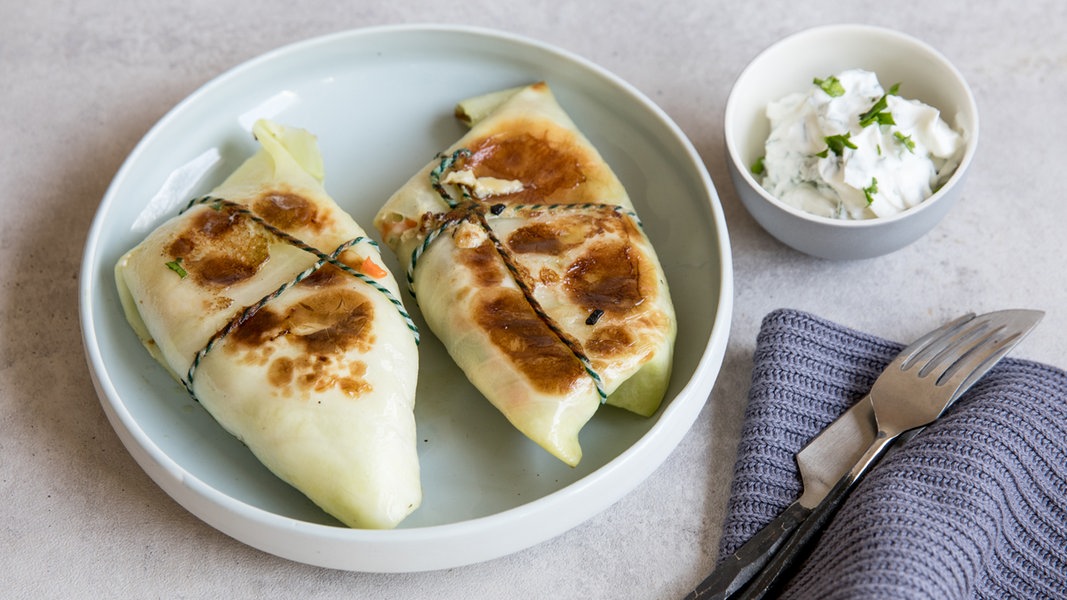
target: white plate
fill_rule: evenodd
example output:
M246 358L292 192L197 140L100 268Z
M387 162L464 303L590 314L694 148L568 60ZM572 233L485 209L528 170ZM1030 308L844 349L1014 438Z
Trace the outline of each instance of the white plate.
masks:
M88 236L80 280L81 319L88 360L103 407L117 433L137 462L171 497L208 524L249 545L292 560L337 569L398 572L448 568L499 557L556 536L609 506L647 477L661 463L690 428L713 387L726 347L732 303L732 271L725 223L714 187L691 143L661 110L629 85L587 61L539 43L491 31L441 26L403 26L357 30L306 41L263 55L215 79L174 108L142 140L119 171L102 202ZM112 279L115 261L188 199L209 190L256 149L249 130L256 117L267 117L317 133L325 159L327 188L342 207L367 228L381 203L408 177L464 132L450 115L455 102L465 97L538 80L547 80L563 106L603 154L626 185L664 264L680 321L674 372L664 409L648 420L608 407L598 413L581 434L585 456L577 469L568 468L517 433L468 383L424 326L416 413L425 498L421 507L395 531L367 531L344 528L266 470L241 444L223 431L145 352L124 320Z

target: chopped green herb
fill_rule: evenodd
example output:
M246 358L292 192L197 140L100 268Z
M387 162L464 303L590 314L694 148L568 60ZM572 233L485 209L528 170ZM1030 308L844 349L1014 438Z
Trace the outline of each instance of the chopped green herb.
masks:
M846 132L848 133L824 137L824 139L827 144L827 148L815 155L823 158L827 157L830 150L837 156L842 156L845 148L857 149L856 145L850 141L851 132Z
M845 90L842 84L836 77L831 75L825 79L814 78L813 83L816 85L831 97L838 97L845 94Z
M915 142L912 140L910 135L905 135L899 131L894 132L894 137L911 152L914 152L915 148Z
M181 266L182 258L179 256L176 260L172 261L166 263L167 268L175 272L182 279L186 278L188 275L187 271Z
M750 169L751 172L756 175L762 175L765 171L765 167L764 162L765 156L761 156L754 162Z
M890 95L897 95L900 84L898 83L892 86L889 91L876 101L874 105L866 112L859 116L859 126L866 127L876 122L881 125L891 125L895 124L891 112L887 111L887 97Z
M873 177L870 186L863 189L864 194L866 198L868 206L873 203L873 195L878 192L877 182L877 178Z

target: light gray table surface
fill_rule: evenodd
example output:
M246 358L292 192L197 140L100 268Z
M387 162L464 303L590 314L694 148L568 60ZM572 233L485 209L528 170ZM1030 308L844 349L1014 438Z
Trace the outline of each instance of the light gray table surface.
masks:
M761 317L777 307L802 309L884 337L906 341L956 313L1018 307L1044 309L1047 318L1013 355L1067 367L1067 199L1067 4L1052 0L1026 2L736 1L438 2L404 0L365 2L66 0L28 2L0 1L0 215L0 477L0 596L16 598L457 598L678 598L702 578L714 562L751 372L752 354ZM319 35L366 26L415 22L476 25L519 34L571 51L616 73L660 105L691 138L715 183L728 221L735 273L734 315L725 360L710 398L690 432L659 469L623 499L572 530L527 550L472 566L415 574L375 574L335 571L294 563L250 548L202 523L163 493L133 461L108 423L90 381L79 330L77 280L87 229L109 183L135 144L170 108L210 79L270 49ZM772 42L806 27L839 22L860 22L895 28L932 44L956 64L972 86L981 112L981 139L963 199L934 231L905 250L876 259L843 263L812 259L781 245L762 231L741 206L727 175L722 138L724 105L732 82L748 61Z

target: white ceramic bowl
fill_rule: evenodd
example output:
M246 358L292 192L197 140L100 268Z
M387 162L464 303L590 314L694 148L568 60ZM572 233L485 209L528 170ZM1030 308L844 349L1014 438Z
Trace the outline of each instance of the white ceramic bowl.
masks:
M875 26L845 24L820 27L803 31L780 41L763 51L744 69L736 81L726 104L724 133L732 182L744 206L763 228L785 244L810 255L836 260L869 258L893 252L917 240L935 226L958 200L980 136L978 112L971 90L958 70L941 54L929 46L905 34ZM764 152L764 144L771 130L765 112L767 104L794 92L803 91L815 78L857 67L876 73L883 84L901 82L901 96L920 101L940 109L943 120L965 135L965 149L961 163L945 185L926 201L895 216L863 220L845 220L816 216L783 203L766 191L751 173L750 167Z
M692 144L664 112L628 84L594 64L544 44L498 32L457 26L403 25L342 32L280 48L224 73L180 103L147 134L120 169L100 206L87 239L80 283L81 321L89 366L106 414L128 451L164 491L204 522L249 545L289 559L323 567L358 571L405 572L451 568L499 557L546 540L586 520L633 489L664 461L696 420L711 391L725 353L732 310L732 269L725 221L713 184ZM573 469L529 442L472 387L428 329L423 328L416 413L424 499L421 507L394 531L346 529L262 466L240 442L220 427L144 350L123 316L113 277L117 258L192 198L207 192L256 149L248 128L257 118L267 117L317 133L324 156L327 190L356 221L368 225L384 200L439 150L454 142L466 129L451 116L453 103L465 97L540 80L548 80L561 103L601 152L629 190L670 282L679 325L671 383L663 408L648 420L607 406L582 430L583 461ZM417 305L405 296L409 311L424 325ZM399 274L397 261L386 251L385 262Z

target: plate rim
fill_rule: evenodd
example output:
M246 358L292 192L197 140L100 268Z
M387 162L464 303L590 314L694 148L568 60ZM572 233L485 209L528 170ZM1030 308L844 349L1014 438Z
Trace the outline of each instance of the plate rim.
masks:
M286 559L327 568L373 572L414 572L465 566L517 552L557 536L605 510L643 482L664 461L690 429L710 396L725 354L733 308L733 266L725 217L717 191L703 162L689 138L661 108L633 86L605 68L567 50L521 35L485 27L428 23L413 23L348 29L288 43L238 63L209 79L167 111L142 137L125 158L97 207L84 245L79 276L79 315L82 341L94 389L108 419L122 444L146 474L182 507L213 528L245 544ZM688 157L707 201L718 250L719 293L710 333L693 375L664 408L656 423L630 447L576 482L518 506L489 515L443 524L381 531L353 529L298 520L242 502L206 484L167 455L137 423L107 373L93 317L93 290L97 282L98 254L105 221L115 205L114 199L137 159L171 122L205 95L265 63L318 46L328 47L351 39L413 32L428 32L487 39L494 43L522 46L588 70L626 91L631 98L653 113ZM555 525L502 542L494 531L498 525L547 511L572 496L589 496L588 488L597 489L595 506L554 519ZM468 551L413 559L401 564L387 559L417 544L435 543L472 544ZM637 476L622 482L611 475L639 452L646 457ZM281 548L270 534L280 526L302 542ZM378 557L351 553L352 545L371 544L387 549ZM665 419L681 429L673 443L655 444L665 433ZM704 394L700 402L679 402L693 394Z

